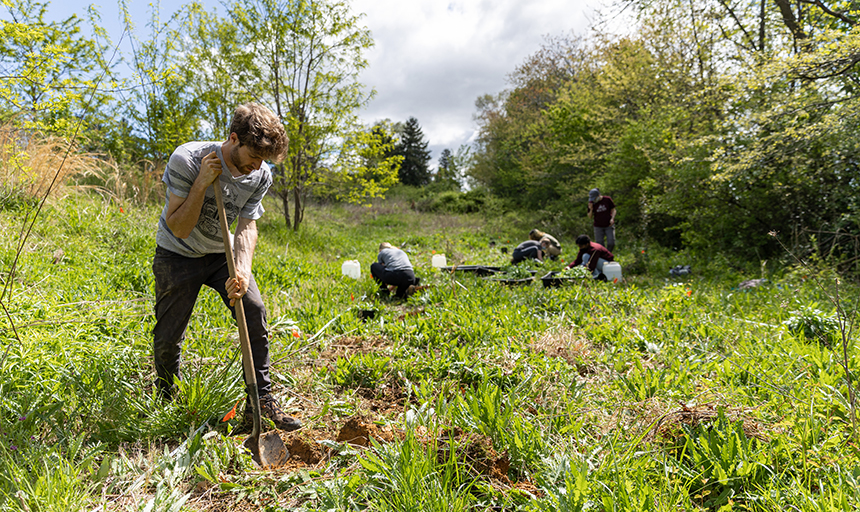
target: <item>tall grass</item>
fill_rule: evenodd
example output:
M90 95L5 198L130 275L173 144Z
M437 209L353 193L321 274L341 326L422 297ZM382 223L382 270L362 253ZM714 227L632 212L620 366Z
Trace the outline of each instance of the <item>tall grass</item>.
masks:
M243 394L234 323L216 294L205 290L198 299L183 348L184 376L177 400L164 404L155 399L151 362L152 294L151 262L159 204L117 201L86 188L47 204L21 254L15 277L6 272L17 253L16 237L22 211L12 204L0 208L2 279L13 284L0 330L0 510L142 510L264 509L269 510L729 510L845 510L860 506L858 453L852 439L850 391L839 343L809 337L795 325L811 307L823 319L837 314L823 291L794 273L770 269L764 285L743 291L737 283L761 273L727 272L726 261L696 262L658 249L620 248L622 266L639 260L641 272L616 285L586 282L558 288L509 287L465 273L441 273L430 266L432 255L444 252L449 262L500 265L510 257L499 249L513 246L529 232L475 215L445 215L414 211L406 201L380 202L369 208L310 205L301 231L286 229L273 201L262 220L254 270L270 315L273 388L286 410L305 421L303 439L325 456L272 473L255 470L229 433L239 420L220 421ZM426 288L406 301L381 298L367 272L383 239L406 248ZM363 421L376 436L363 448L336 441L347 420ZM362 262L362 279L341 276L341 264L349 258ZM839 290L846 307L854 307L858 289L848 282ZM670 278L669 267L692 262L693 276ZM531 266L540 271L561 268L561 261ZM857 359L849 352L848 369L856 372Z
M0 125L0 205L5 209L13 207L20 202L32 204L42 198L53 184L56 189L53 197L62 197L67 191L65 185L69 178L90 172L95 169L94 161L86 155L79 154L67 141L54 137L42 137L36 134L18 129L11 124Z

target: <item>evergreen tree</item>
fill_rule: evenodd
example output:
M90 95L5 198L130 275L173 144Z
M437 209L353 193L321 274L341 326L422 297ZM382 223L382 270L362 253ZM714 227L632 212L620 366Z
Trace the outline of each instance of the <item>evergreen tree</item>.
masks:
M432 180L428 164L431 158L428 148L428 141L424 140L424 136L416 118L410 117L407 121L401 134L400 141L396 147L396 154L403 156L403 160L399 172L399 178L402 184L416 186L424 186Z
M450 149L446 148L442 152L438 161L438 165L435 180L437 182L455 182L455 171L453 159L454 159L454 155Z

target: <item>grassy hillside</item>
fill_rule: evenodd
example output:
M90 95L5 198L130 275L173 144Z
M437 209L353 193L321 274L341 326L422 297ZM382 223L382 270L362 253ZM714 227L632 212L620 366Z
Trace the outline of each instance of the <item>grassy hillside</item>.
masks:
M838 293L847 312L857 307L857 287L843 283L841 289L827 272L761 270L754 275L739 275L731 261L689 262L681 255L619 245L626 280L616 284L583 282L545 289L540 283L511 287L463 273L444 274L429 267L433 253L445 253L450 264L505 265L509 250L534 227L503 218L434 215L413 211L408 202L387 201L371 207L311 207L298 234L285 229L274 202L261 224L254 272L269 310L275 392L287 410L306 424L302 431L282 435L293 456L285 468L262 472L238 449L244 436L229 436L239 418L220 421L243 395L236 329L216 293L206 290L198 301L183 351L184 377L179 398L168 405L155 401L151 370L152 280L150 268L158 206L138 208L71 194L43 210L10 276L27 205L7 201L0 213L3 322L0 331L0 510L412 510L845 510L860 506L860 467L837 318L826 293ZM405 302L378 299L367 269L381 240L406 248L426 288ZM352 258L362 262L360 281L341 276L341 263ZM681 263L693 263L693 275L671 279L666 271ZM741 280L768 277L751 290L738 288ZM852 339L846 354L854 371L858 365ZM560 270L562 262L547 262L535 271ZM574 244L563 239L567 259Z

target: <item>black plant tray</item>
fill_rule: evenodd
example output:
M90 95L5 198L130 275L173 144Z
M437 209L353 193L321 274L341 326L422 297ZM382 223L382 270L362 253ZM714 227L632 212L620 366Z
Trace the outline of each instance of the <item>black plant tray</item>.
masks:
M517 286L530 285L534 280L534 276L529 278L508 279L500 278L487 278L487 281L491 281L496 282L510 286Z
M486 276L495 274L501 271L500 267L487 266L481 265L459 265L457 266L449 266L439 267L440 271L453 272L475 273L478 276Z
M567 284L583 282L583 279L588 276L576 277L559 276L560 272L552 271L540 278L544 287L558 287L563 284Z

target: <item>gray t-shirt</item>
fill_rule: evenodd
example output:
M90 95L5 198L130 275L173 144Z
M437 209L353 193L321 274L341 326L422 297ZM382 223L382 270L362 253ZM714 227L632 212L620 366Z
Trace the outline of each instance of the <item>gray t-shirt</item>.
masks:
M220 159L223 171L220 176L219 182L224 200L228 226L238 217L255 220L261 217L264 211L262 200L273 180L268 165L263 161L261 168L247 175L233 177L229 171L221 150L221 142L189 142L177 148L170 157L162 179L170 193L179 197L187 197L199 172L203 157L215 151ZM207 254L224 252L224 248L216 202L213 188L209 187L206 191L199 219L188 238L180 239L173 234L167 225L166 218L169 201L169 193L158 223L156 242L160 247L187 257L201 257Z
M398 248L384 248L378 254L378 262L385 266L386 270L390 271L403 270L414 270L406 253Z

